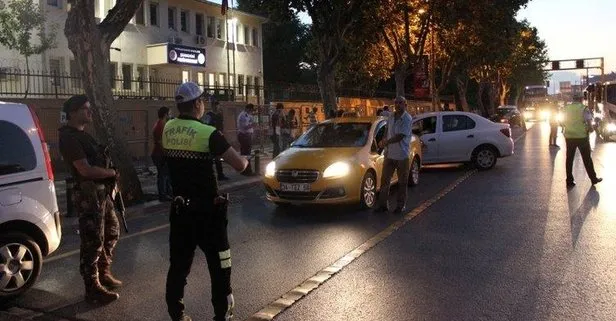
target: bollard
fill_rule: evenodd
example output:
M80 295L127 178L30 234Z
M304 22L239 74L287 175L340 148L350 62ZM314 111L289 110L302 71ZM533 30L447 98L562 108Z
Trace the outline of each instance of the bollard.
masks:
M72 217L74 214L73 202L72 201L73 195L73 191L75 186L73 177L72 176L68 176L65 180L66 186L66 196L67 208L66 217Z
M260 175L260 152L259 150L255 150L254 153L254 171L253 171L256 175Z

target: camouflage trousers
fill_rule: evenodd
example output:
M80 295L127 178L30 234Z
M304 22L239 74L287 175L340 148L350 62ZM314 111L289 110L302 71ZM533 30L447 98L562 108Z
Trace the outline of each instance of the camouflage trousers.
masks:
M76 211L79 216L79 226L81 243L80 250L80 271L86 283L92 282L98 279L99 270L103 270L108 269L112 261L113 252L119 237L119 222L115 212L113 200L104 190L97 189L93 183L89 187L87 183L82 185L81 189L74 192L73 197L73 201Z

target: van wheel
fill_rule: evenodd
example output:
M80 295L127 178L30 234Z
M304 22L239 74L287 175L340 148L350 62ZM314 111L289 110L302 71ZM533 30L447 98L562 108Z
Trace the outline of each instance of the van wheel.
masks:
M409 187L410 186L416 186L419 184L420 178L420 174L421 166L420 161L418 157L414 157L410 167L408 182Z
M20 295L31 287L35 283L39 276L41 271L43 258L40 248L29 236L21 233L9 233L0 237L0 298L4 299Z

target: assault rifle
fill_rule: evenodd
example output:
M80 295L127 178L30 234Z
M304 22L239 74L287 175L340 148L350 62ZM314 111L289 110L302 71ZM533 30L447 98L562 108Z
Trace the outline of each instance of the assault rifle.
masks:
M105 179L105 184L110 192L110 195L113 201L115 210L119 219L123 225L125 233L129 233L125 215L125 206L122 195L120 187L115 177ZM103 154L105 158L106 168L114 169L117 173L117 168L114 167L111 157L109 153L109 146L103 148Z

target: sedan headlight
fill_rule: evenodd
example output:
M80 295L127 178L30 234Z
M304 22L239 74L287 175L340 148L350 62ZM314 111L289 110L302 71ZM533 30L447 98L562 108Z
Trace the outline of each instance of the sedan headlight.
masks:
M616 132L616 124L614 123L610 123L606 125L606 130L609 132Z
M525 111L524 114L524 116L526 119L530 119L532 116L532 112L528 111Z
M272 161L266 166L265 171L265 177L271 178L275 176L275 174L276 166L274 161Z
M336 178L343 177L348 175L350 171L350 167L348 163L344 162L337 162L327 167L323 174L323 178Z

